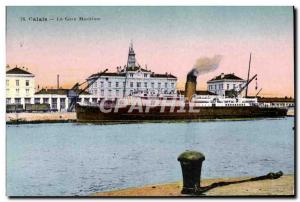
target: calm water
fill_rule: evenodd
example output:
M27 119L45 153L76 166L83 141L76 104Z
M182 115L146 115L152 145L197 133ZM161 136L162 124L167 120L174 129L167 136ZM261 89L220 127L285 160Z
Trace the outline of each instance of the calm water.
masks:
M56 124L7 125L7 195L21 196L86 195L96 192L105 191L150 184L178 181L182 179L180 166L177 160L178 155L187 149L193 149L203 152L206 157L203 166L202 177L206 178L263 175L271 171L277 172L281 170L285 173L294 173L294 119L290 118L283 119L269 119L246 121L223 121L180 123L157 123L110 125L97 125L68 123Z

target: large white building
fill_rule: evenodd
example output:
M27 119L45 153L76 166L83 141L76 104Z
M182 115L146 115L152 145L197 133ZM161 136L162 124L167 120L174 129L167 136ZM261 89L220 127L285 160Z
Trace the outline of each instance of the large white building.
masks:
M232 90L237 91L238 91L245 85L247 81L233 74L225 74L223 73L215 77L207 82L207 90L215 94L224 96L227 94L225 93Z
M25 103L29 103L33 102L33 98L35 91L35 76L24 68L15 67L6 71L6 104L20 104L24 105Z
M177 77L169 73L162 74L158 74L153 72L146 67L144 68L137 64L132 44L131 44L129 48L128 60L127 64L124 68L118 67L116 72L107 72L99 77L99 73L94 74L90 76L87 80L91 83L94 78L98 78L88 89L89 93L100 98L119 98L131 95L138 94L144 94L153 95L157 96L167 94L176 94L176 87Z

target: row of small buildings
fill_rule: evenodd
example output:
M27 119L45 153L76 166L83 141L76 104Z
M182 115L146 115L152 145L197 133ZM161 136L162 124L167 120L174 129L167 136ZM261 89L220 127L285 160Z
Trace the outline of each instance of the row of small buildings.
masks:
M87 83L94 82L88 89L79 96L79 103L96 103L105 98L119 98L136 94L145 94L155 96L161 96L173 94L183 94L183 92L176 89L177 81L177 77L169 73L160 74L153 72L146 67L142 68L137 62L135 57L135 53L131 44L128 55L128 61L124 68L118 67L116 72L96 73L87 78ZM68 95L70 89L64 89L60 88L52 89L35 89L35 76L25 68L17 67L9 68L6 72L6 102L7 106L12 105L22 105L24 108L26 104L49 104L52 111L66 111L68 108L71 100ZM207 82L207 91L197 91L197 93L209 95L220 95L224 96L226 91L230 90L234 90L238 91L247 81L233 74L222 74L213 78ZM259 100L270 107L285 107L294 106L294 99L290 98L259 98Z

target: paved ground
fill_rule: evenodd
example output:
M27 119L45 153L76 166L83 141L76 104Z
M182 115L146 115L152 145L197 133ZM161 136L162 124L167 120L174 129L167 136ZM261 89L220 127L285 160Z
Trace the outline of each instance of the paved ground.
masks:
M270 180L265 180L235 184L215 188L208 191L203 194L205 196L253 196L257 195L262 196L277 195L281 195L292 196L294 193L294 175L285 175L278 179ZM93 194L93 196L111 196L115 197L126 196L187 196L180 193L182 186L182 182L176 182L178 183L173 183L161 185L155 185L147 186L139 188L131 188L117 191L97 193ZM201 186L207 186L215 182L226 181L226 182L247 179L247 177L242 177L240 178L232 178L212 179L202 180Z
M55 121L60 122L69 121L75 121L76 119L76 113L74 112L46 112L42 113L6 113L6 122L9 123L13 123L17 121L17 120L20 122L48 122Z

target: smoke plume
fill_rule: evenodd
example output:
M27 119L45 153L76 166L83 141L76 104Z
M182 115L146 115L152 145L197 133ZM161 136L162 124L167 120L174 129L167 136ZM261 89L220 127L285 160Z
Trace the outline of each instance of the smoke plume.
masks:
M205 57L198 58L195 63L193 68L190 73L191 73L196 77L201 74L204 74L213 71L218 68L220 62L222 58L222 56L220 55L215 55L215 56L211 58Z

